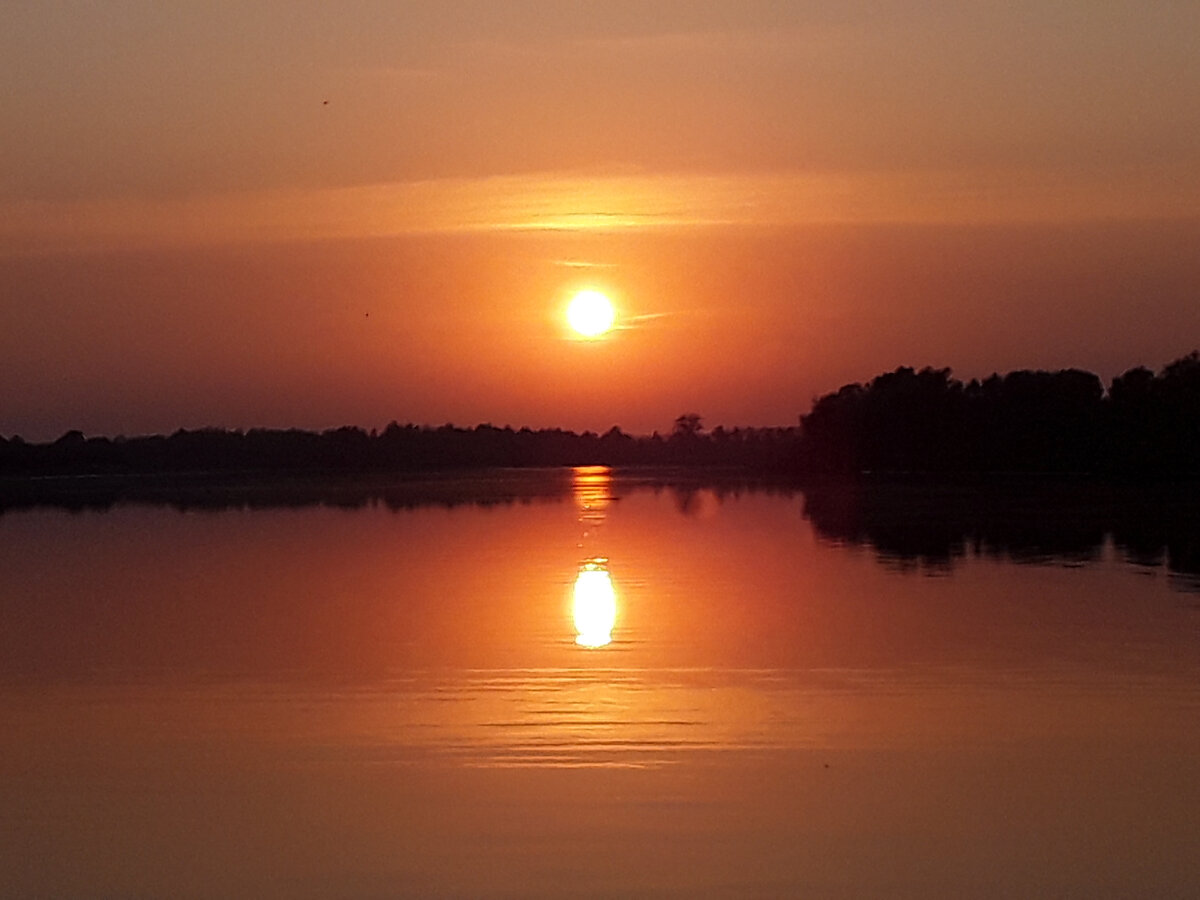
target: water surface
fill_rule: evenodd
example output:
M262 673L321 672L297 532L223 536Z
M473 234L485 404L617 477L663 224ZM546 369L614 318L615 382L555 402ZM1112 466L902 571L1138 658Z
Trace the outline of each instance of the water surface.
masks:
M919 490L798 491L583 469L478 477L282 504L224 500L102 504L104 511L35 507L0 514L0 892L13 897L595 897L790 896L835 897L1194 897L1200 887L1200 617L1190 562L1195 533L1185 515L1074 490L1072 502L1010 490L980 498Z

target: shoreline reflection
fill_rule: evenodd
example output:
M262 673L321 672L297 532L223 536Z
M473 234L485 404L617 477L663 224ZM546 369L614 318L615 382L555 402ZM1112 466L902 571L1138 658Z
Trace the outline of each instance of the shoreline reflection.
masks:
M1112 547L1125 564L1147 569L1165 568L1173 588L1190 593L1200 592L1200 510L1195 485L1121 486L1060 481L999 483L990 485L927 485L917 484L835 485L807 488L803 492L803 514L821 538L844 545L872 547L880 563L897 568L948 573L970 555L1026 564L1084 565L1102 560Z

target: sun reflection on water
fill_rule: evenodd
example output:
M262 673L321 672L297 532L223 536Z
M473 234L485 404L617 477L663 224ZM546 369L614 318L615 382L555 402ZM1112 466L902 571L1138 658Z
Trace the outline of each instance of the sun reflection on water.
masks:
M612 499L611 492L612 470L603 466L584 466L573 469L573 492L581 523L585 528L590 525L597 526L602 523Z
M575 468L573 488L581 530L579 546L585 556L579 568L573 588L572 614L577 635L576 644L588 648L601 648L611 643L617 615L617 599L607 559L598 548L601 528L611 502L611 470L603 466L588 466Z
M581 565L573 588L573 617L577 634L576 643L587 648L599 648L611 643L617 615L617 604L614 586L605 558L594 558L584 561Z

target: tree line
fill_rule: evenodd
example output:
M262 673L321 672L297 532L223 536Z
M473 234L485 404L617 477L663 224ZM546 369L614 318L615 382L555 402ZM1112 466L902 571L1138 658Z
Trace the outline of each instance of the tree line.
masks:
M669 435L633 436L615 426L602 434L555 429L512 428L483 424L474 427L401 425L394 421L380 432L349 426L323 431L252 429L247 431L211 428L129 438L87 437L78 431L70 431L51 443L35 444L0 437L0 475L65 474L118 475L132 473L211 472L279 473L298 472L362 473L384 471L428 471L482 467L546 467L588 465L715 466L784 467L792 460L796 428L717 428L705 433L696 414L682 415Z
M1142 366L1115 377L1107 389L1095 374L1075 369L1053 371L1017 371L962 383L946 369L900 367L865 384L852 384L817 399L802 420L802 436L796 462L801 470L822 474L1011 472L1016 473L1083 473L1117 476L1174 477L1200 475L1200 353L1194 352L1167 365L1157 374Z
M380 432L349 426L318 432L293 429L181 429L170 435L107 438L69 431L53 442L37 444L0 436L1 476L223 472L247 473L425 471L479 467L523 467L589 465L736 466L787 473L793 476L855 478L865 474L1084 473L1103 476L1179 478L1200 476L1200 353L1194 352L1154 372L1144 367L1132 368L1105 386L1097 375L1080 370L1016 371L964 383L946 369L903 367L817 398L795 427L705 429L698 413L680 414L668 435L633 436L615 426L605 432L478 426L390 424Z

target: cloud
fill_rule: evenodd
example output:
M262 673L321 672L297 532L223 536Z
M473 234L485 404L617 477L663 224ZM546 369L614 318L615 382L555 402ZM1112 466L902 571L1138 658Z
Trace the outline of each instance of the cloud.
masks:
M1200 174L1166 169L1110 183L1101 173L1045 174L1034 171L823 172L711 175L662 175L555 173L521 176L386 183L334 189L285 189L174 197L103 200L0 202L0 251L8 254L38 250L352 238L427 233L480 232L625 232L649 229L776 226L846 223L966 224L1183 218L1197 215ZM561 260L556 264L581 268L604 265L581 260Z

